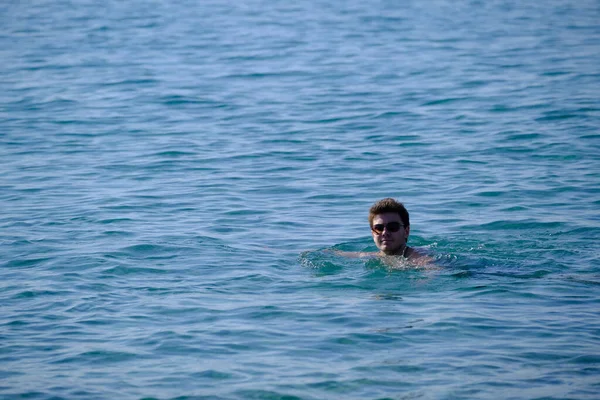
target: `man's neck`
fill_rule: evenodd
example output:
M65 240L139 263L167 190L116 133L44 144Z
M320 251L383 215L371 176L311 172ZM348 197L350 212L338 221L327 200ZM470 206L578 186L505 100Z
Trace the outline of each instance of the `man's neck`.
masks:
M401 256L406 257L406 253L408 252L409 247L405 244L400 248L392 253L389 253L381 252L382 255L393 256Z

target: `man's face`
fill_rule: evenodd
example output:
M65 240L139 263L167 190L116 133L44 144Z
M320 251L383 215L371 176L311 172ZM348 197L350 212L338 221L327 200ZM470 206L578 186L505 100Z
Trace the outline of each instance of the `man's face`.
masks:
M408 226L404 226L398 213L392 212L375 215L371 226L373 238L376 245L383 253L390 255L395 254L405 246L408 238L410 228ZM396 232L392 232L397 224L401 225Z

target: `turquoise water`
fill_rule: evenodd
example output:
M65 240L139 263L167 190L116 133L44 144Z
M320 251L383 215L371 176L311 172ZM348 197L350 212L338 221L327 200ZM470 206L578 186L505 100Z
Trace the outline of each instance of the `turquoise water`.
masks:
M0 5L0 257L0 397L38 399L597 399L600 395L600 102L600 4L596 1L351 1L344 2L222 1L35 1ZM411 243L435 257L435 268L419 269L372 260L345 258L327 250L373 251L366 214L373 202L388 195L404 202L411 213Z

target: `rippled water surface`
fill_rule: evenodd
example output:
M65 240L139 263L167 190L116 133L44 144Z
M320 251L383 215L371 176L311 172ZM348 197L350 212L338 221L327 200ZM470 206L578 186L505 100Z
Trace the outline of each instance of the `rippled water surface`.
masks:
M600 72L600 4L596 1L317 1L64 1L34 0L0 5L0 301L0 397L4 399L519 399L596 399L600 397ZM435 257L435 265L425 269L383 260L346 258L330 250L373 251L366 213L373 201L390 196L404 202L411 213L411 243Z

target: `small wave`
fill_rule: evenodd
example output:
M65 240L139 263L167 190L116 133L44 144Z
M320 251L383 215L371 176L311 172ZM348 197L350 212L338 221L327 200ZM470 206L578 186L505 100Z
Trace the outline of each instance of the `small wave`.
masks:
M130 275L153 274L166 274L170 273L170 269L164 269L145 267L136 267L119 266L115 267L109 268L101 272L105 275L111 275L126 276Z

